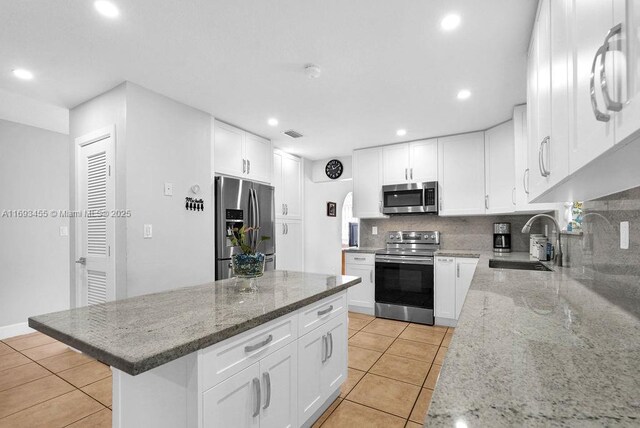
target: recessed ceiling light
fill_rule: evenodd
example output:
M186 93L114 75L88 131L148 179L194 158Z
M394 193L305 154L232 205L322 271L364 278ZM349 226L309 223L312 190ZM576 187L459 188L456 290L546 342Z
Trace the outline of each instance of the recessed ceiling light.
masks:
M116 18L120 14L119 10L116 5L106 0L98 0L94 2L94 6L99 13L106 17L111 18Z
M441 28L446 31L450 31L456 28L460 25L461 19L460 15L453 13L447 15L442 19L441 24Z
M463 100L467 99L471 96L471 92L469 90L465 89L458 91L457 97L459 100Z
M28 70L24 69L14 69L13 72L14 76L24 80L29 80L33 79L34 76L32 72Z
M276 118L272 118L268 119L268 124L271 126L277 126L279 122L278 121Z
M407 132L405 129L400 129L396 131L396 134L399 136L405 136Z

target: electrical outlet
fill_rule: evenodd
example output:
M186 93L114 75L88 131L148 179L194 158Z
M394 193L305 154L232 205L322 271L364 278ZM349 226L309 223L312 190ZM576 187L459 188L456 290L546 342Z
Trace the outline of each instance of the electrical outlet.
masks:
M173 183L164 183L164 195L167 196L173 196Z
M629 221L625 221L620 223L620 249L629 249Z
M144 239L151 239L152 237L152 224L144 224L144 231L143 233Z
M59 229L59 235L64 237L65 236L69 236L68 226L61 226Z
M377 235L378 233L378 228L375 226L373 226L372 229L372 235Z

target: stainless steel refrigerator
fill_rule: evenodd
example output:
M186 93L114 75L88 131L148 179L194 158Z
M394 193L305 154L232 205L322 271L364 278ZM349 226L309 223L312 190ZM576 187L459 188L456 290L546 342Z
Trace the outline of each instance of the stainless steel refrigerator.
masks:
M233 276L231 265L231 256L241 249L232 247L228 236L230 230L244 226L258 227L259 231L249 238L255 240L262 236L268 236L272 238L259 244L258 250L266 255L266 263L265 270L274 270L276 253L275 242L275 218L274 187L246 180L221 176L215 176L215 245L216 267L215 276L216 280L229 278Z

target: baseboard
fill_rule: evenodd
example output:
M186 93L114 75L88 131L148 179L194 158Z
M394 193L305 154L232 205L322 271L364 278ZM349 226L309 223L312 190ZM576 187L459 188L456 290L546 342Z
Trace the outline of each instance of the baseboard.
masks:
M21 335L36 332L29 327L27 322L22 322L24 323L20 323L4 326L0 326L0 340L12 337Z
M373 316L375 315L373 307L369 307L354 305L350 304L349 307L349 311L364 314Z
M435 325L438 326L456 327L457 323L457 320L453 319L437 317L435 317Z

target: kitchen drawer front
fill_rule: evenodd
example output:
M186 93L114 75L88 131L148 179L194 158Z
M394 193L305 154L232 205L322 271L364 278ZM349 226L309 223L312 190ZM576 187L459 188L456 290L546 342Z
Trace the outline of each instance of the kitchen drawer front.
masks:
M347 253L345 263L348 264L356 264L375 265L375 254L365 253Z
M199 351L199 361L201 390L204 391L214 386L298 338L298 325L297 314L292 314L277 319L207 348Z
M347 307L347 297L346 290L340 293L326 298L313 305L304 308L299 311L299 336L302 336L328 321L330 319L337 315L345 312Z

